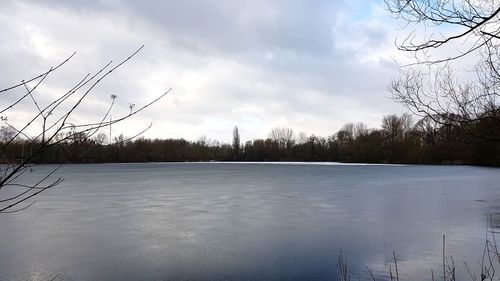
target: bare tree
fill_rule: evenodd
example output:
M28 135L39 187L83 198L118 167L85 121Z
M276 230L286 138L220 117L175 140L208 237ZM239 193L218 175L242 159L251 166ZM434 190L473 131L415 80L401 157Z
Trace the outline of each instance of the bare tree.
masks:
M402 76L392 81L389 88L395 100L403 104L411 111L419 116L429 118L442 125L453 126L471 133L467 128L481 123L484 129L472 131L475 136L489 140L500 141L500 106L499 102L500 84L500 0L385 0L387 10L400 20L408 27L413 29L404 39L396 42L398 49L413 54L414 61L404 67ZM460 80L451 63L456 63L464 57L470 57L477 59L475 69L476 77Z
M404 114L400 116L394 115L388 115L383 117L382 124L382 131L384 135L384 141L389 150L391 160L393 160L398 153L398 148L401 142L410 132L413 126L413 122L411 116L407 114Z
M131 106L129 112L112 120L108 118L114 105L114 97L106 111L96 120L88 122L81 122L74 116L77 109L81 107L92 93L93 89L111 74L135 56L144 47L142 46L128 57L117 63L109 62L92 74L86 74L67 91L43 104L37 94L37 90L47 77L59 70L71 60L76 53L74 53L56 66L39 75L12 86L0 90L0 95L9 95L13 97L14 101L0 108L1 120L4 124L2 131L2 140L0 144L0 151L3 163L0 167L0 213L16 212L26 208L35 203L35 196L61 183L64 179L54 176L60 165L40 178L36 178L30 174L36 160L41 158L50 149L64 149L64 144L71 141L85 142L96 136L102 144L105 140L105 135L100 130L133 117L158 101L171 91L171 88L148 103L137 108ZM22 102L32 103L34 110L30 117L18 124L9 122L8 116L15 113ZM22 142L23 148L23 154L22 159L12 159L7 152L18 142ZM134 137L141 134L151 127L151 124L143 130L137 133ZM25 91L16 97L18 89ZM29 146L30 150L25 152L24 146ZM48 96L44 96L45 101Z
M276 142L277 142L280 148L286 148L291 146L294 144L294 140L295 136L293 129L282 127L284 128L275 127L277 128L273 128L269 134L269 138L270 138Z
M1 142L5 142L11 139L16 135L16 131L11 127L5 126L1 126L0 129L0 140Z
M431 33L418 34L415 30L411 31L403 40L397 43L398 48L403 51L414 52L417 57L423 59L419 62L441 62L462 57L485 48L489 48L498 44L497 40L500 39L500 30L498 26L500 10L500 0L385 0L387 10L406 25L416 29L423 26L431 29ZM457 54L440 58L428 58L429 51L448 44L463 45L463 49L457 50ZM432 30L437 31L433 34Z
M367 136L370 132L370 131L365 123L361 122L359 122L354 125L354 138L357 139L357 138Z
M297 138L297 143L299 144L303 144L307 142L308 140L308 136L305 132L301 132L297 135L296 140Z
M340 129L340 130L330 139L336 143L340 153L341 153L345 152L355 139L355 127L354 123L345 123Z
M354 123L346 123L340 128L339 132L342 132L344 138L350 140L348 141L352 141L354 138L354 133L355 127Z

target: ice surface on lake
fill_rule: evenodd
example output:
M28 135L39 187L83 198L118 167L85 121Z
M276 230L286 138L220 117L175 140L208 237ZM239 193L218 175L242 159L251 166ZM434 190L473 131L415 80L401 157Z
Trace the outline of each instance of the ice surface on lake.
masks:
M140 164L65 165L59 174L66 179L63 184L39 197L35 206L19 213L0 216L0 280L49 280L58 273L61 280L335 280L337 275L337 256L341 248L353 273L367 274L367 266L379 275L385 274L394 249L398 257L400 275L417 280L430 279L430 269L440 273L442 233L447 235L447 254L454 256L459 273L463 270L462 261L467 261L472 268L480 261L484 241L487 213L500 207L500 169L458 166L360 165L327 163L152 163ZM35 169L34 174L43 175L52 167L44 166Z

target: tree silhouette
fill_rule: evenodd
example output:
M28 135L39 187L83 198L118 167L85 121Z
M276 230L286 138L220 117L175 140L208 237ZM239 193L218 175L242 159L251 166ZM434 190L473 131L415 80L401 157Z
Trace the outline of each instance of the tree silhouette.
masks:
M233 149L233 156L234 160L239 160L240 158L241 151L241 147L239 131L237 126L235 126L233 130L233 141L232 145Z
M439 124L459 128L463 133L488 141L500 142L500 106L499 102L500 82L500 28L500 1L473 0L438 0L434 1L420 0L385 0L387 10L409 28L414 28L401 40L397 40L398 49L412 54L414 58L413 62L405 66L401 77L392 81L389 88L395 100L401 103L417 115L430 119ZM477 59L475 68L476 78L465 81L458 79L456 72L451 65L465 57ZM471 126L485 128L481 130L469 130ZM481 127L476 125L482 123Z

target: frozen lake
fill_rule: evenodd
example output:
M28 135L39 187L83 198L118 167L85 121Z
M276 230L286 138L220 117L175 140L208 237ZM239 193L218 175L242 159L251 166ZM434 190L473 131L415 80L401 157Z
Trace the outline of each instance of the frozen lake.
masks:
M367 266L382 278L392 260L392 251L396 251L401 279L430 280L430 269L438 276L440 271L442 234L447 234L447 255L453 255L459 273L464 271L462 260L478 271L485 237L487 214L496 212L500 204L500 169L458 166L325 165L303 164L199 163L152 163L148 164L121 164L65 165L59 173L65 180L62 184L40 196L33 207L18 213L0 215L0 280L49 280L58 274L57 280L337 280L337 257L341 248L353 273L367 274ZM35 168L35 174L45 174L49 166Z

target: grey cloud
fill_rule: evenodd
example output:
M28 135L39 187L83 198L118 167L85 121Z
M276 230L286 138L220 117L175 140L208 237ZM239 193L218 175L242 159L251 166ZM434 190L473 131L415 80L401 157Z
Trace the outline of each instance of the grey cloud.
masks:
M213 0L209 1L181 0L165 2L161 5L153 5L154 1L149 0L144 2L128 1L132 10L147 20L161 27L163 31L169 35L173 34L172 39L181 45L195 48L201 51L232 53L259 51L290 51L298 53L307 53L320 55L331 51L332 45L331 26L329 22L335 15L334 3L339 3L339 1L221 1Z
M276 50L287 50L300 53L313 53L319 55L332 51L331 23L334 19L336 14L341 11L343 4L340 0L307 1L303 0L255 1L208 0L204 1L190 0L180 0L158 1L150 0L138 1L130 0L114 1L110 0L92 1L71 0L71 1L44 0L30 2L34 5L44 5L50 8L64 8L85 11L91 11L103 13L120 14L128 18L131 25L139 20L148 22L163 33L170 40L184 48L188 47L201 52L245 52L258 49L264 51L269 49Z

